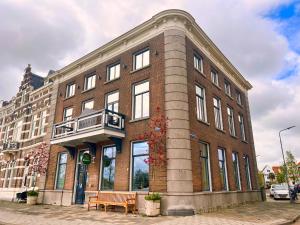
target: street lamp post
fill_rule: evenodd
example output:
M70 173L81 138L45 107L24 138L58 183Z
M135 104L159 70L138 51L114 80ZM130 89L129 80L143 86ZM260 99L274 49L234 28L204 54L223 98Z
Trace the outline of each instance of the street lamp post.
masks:
M283 148L281 136L281 132L288 130L289 130L295 127L296 126L292 126L290 127L289 127L279 131L279 136L281 148L282 155L283 159L284 167L286 171L285 176L288 187L288 192L290 200L291 201L292 201L290 193L290 190L288 178L288 171L285 159Z

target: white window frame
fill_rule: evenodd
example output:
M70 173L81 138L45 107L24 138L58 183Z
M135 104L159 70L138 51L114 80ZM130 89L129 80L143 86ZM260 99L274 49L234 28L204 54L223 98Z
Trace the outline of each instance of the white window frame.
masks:
M150 116L150 101L151 103L150 94L150 84L149 80L146 80L139 82L132 85L132 116L133 120L139 120L143 119L151 117ZM143 116L143 95L145 94L148 93L149 97L148 110L149 108L148 116ZM141 110L141 117L136 117L135 113L136 105L136 96L140 96L138 95L142 95ZM135 88L136 86L144 84L144 83L148 83L148 90L146 91L144 91L136 95L135 92Z
M48 114L47 116L47 110L43 110L45 111L41 111L40 116L39 130L39 134L42 135L46 133L45 131L44 133L45 128L47 124L46 122Z
M115 90L117 91L110 92L106 94L105 95L105 107L107 110L109 105L113 105L114 106L117 102L118 104L118 108L116 111L114 107L113 109L114 112L118 112L119 111L120 103L120 94L119 90ZM111 95L117 94L115 93L118 93L118 99L119 100L108 103L108 97Z
M145 48L145 49L139 51L133 54L133 71L138 70L139 70L146 67L150 65L150 50L149 48ZM137 57L140 56L142 57L142 62L141 66L137 68ZM148 62L143 62L145 61L144 57L145 59L145 54L148 54Z
M100 166L99 179L99 183L98 190L101 191L102 189L101 190L102 185L102 181L103 165L103 157L104 149L107 148L112 147L116 147L116 145L114 144L110 144L112 145L103 145L102 147L100 161ZM116 149L115 165L115 176L116 174L116 161L117 155L117 151ZM102 190L104 191L108 191L110 190ZM113 189L112 191L114 191ZM114 188L115 190L115 187Z
M60 163L60 158L62 154L66 154L67 156L67 160L65 164L66 164L66 170L64 178L64 182L66 181L67 169L68 159L69 155L68 152L62 151L64 152L59 152L57 156L56 169L55 182L54 186L54 190L64 190L64 186L62 189L58 189L57 186L57 182L58 174Z
M231 85L226 79L224 82L225 95L226 94L231 97L232 97L231 89Z
M239 155L237 151L233 151L232 154L233 157L234 153L237 161L237 174L238 172L237 176L238 175L239 184L238 191L241 191L241 183L240 170Z
M219 146L217 150L219 150L217 151L222 150L224 154L223 153L224 159L224 164L225 172L226 186L226 190L221 190L224 191L229 191L228 174L227 167L227 163L226 150L224 148L220 147ZM220 159L219 158L219 154L218 152L218 165L219 163ZM219 165L218 166L218 168L220 168Z
M211 164L210 150L210 146L209 143L202 141L198 141L201 143L206 145L207 146L208 158L208 164L209 180L209 190L205 191L202 190L202 192L212 192L212 179ZM201 156L200 157L201 159Z
M234 120L234 112L232 107L228 106L227 107L227 118L229 130L230 135L234 136L234 137L236 136L236 132Z
M242 96L240 91L236 90L236 99L238 104L241 105L242 105Z
M211 79L214 85L215 84L217 86L219 86L219 75L217 71L213 70L211 70Z
M205 88L201 86L196 84L195 86L196 92L196 109L197 119L199 120L207 123L208 120L207 117L206 98L206 95ZM202 99L203 103L203 117L205 118L200 118L202 117L200 109L200 104ZM198 94L197 93L197 88L201 89L203 91L199 91L203 93L203 96L201 96Z
M74 83L69 83L71 84L67 84L66 87L66 92L65 97L68 98L69 98L75 95L76 89L76 84Z
M240 133L242 140L245 141L247 140L246 136L245 127L244 118L242 114L238 114L238 119L239 123Z
M68 108L64 108L63 113L63 121L67 121L72 119L73 117L73 107L66 107ZM66 117L66 114L67 110L70 110L68 109L72 110L72 115L68 117Z
M194 68L203 74L203 58L197 54L195 52L194 54Z
M92 89L96 87L96 74L95 73L85 76L84 89L84 91L87 91ZM90 80L91 78L91 82ZM92 86L89 86L90 85Z
M215 127L220 130L223 130L224 128L223 123L222 112L221 99L217 97L214 97L213 100L214 117L215 123ZM218 118L220 118L220 120L218 121L216 120L217 116L216 114L216 110L218 110ZM218 106L215 106L214 101L216 100L218 104ZM220 127L218 127L217 121L220 125Z
M86 109L87 109L93 110L94 108L94 102L95 104L94 99L89 99L87 100L86 100L82 102L81 111L82 112ZM93 107L90 109L91 108L86 108L86 104L91 103L92 102Z
M37 114L33 114L35 115L32 115L31 125L30 134L30 138L36 137L37 135L35 135L35 131L37 127L36 124L39 119ZM38 130L37 134L40 132Z
M117 63L107 66L107 76L106 81L111 81L119 78L120 77L121 69L121 65L119 61L118 63ZM113 75L111 74L113 71Z
M245 168L248 172L248 177L246 172L245 170L246 175L246 179L247 179L249 183L250 189L248 189L248 186L247 188L248 190L252 190L252 183L251 176L250 163L249 156L247 155L244 156L245 162Z
M13 134L13 140L17 142L19 142L21 140L22 136L23 121L21 120L17 121L15 123Z

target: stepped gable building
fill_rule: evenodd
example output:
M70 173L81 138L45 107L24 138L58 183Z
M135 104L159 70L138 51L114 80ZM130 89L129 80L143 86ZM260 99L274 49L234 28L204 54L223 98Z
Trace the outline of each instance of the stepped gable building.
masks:
M101 47L86 55L49 76L53 80L57 97L55 116L51 141L50 158L44 198L44 203L69 205L74 204L86 204L89 196L101 191L130 191L138 193L138 207L141 213L144 209L144 196L151 192L160 192L163 196L161 213L169 215L188 214L217 207L237 204L248 201L256 201L261 199L257 184L257 170L248 99L248 91L252 86L228 60L197 24L191 15L181 10L167 10L156 15L147 21ZM165 153L167 157L167 165L157 170L154 181L149 174L154 168L145 162L149 155L149 148L146 140L137 139L138 135L149 129L149 120L155 116L157 106L161 108L164 115L169 118ZM82 160L84 153L89 153L93 158L88 166Z
M35 174L28 174L29 168L29 163L24 160L29 152L35 149L43 142L49 142L51 135L49 117L51 101L52 83L47 83L44 78L37 75L31 72L31 67L29 64L26 69L18 92L14 98L10 101L3 102L0 108L0 199L13 200L16 198L16 193L32 187L35 181L38 188L43 188L42 184L45 180L41 183L42 178L36 179Z

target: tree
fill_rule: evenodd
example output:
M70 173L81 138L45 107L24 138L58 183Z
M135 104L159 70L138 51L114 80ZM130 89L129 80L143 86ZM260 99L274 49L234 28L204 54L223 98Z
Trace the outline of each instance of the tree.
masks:
M271 172L270 172L268 176L268 178L269 178L271 183L273 183L276 178L275 174Z
M284 167L282 166L279 173L276 174L276 178L278 183L285 183L286 181L286 171Z
M30 152L29 153L24 159L25 161L29 162L29 166L28 175L30 175L34 177L34 189L36 185L36 176L45 175L46 175L48 165L49 157L48 145L47 144L43 142L35 149Z
M151 166L150 172L151 171L152 178L154 181L155 177L156 169L160 168L164 166L166 162L166 135L168 123L168 119L165 115L161 113L160 107L157 107L156 110L155 115L149 120L148 127L147 131L137 137L137 139L142 140L147 140L149 148L149 156L145 161L145 163L150 164L148 165Z
M297 182L299 180L300 172L297 165L295 158L291 151L286 151L286 160L287 172L289 179L290 179L295 182Z
M258 172L258 177L259 187L264 187L265 185L264 173L262 172Z

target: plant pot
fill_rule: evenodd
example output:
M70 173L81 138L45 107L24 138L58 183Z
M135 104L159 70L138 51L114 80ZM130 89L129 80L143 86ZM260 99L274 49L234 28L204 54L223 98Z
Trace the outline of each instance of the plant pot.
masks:
M38 196L27 196L27 204L30 205L36 205L37 203Z
M155 201L149 200L145 200L145 212L146 216L148 216L152 217L160 215L160 200Z

